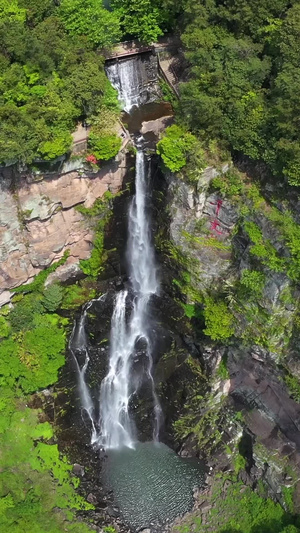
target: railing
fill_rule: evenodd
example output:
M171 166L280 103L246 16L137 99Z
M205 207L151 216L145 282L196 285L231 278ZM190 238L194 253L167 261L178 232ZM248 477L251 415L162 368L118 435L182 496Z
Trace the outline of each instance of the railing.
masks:
M116 59L133 55L138 55L144 53L151 52L149 53L154 53L154 46L149 46L141 45L136 41L127 41L116 46L116 48L112 51L108 51L104 54L105 56L105 60L109 60ZM118 48L119 45L119 50Z
M105 60L110 60L124 57L132 55L136 55L147 52L158 53L169 49L178 48L180 44L179 38L169 37L165 36L158 41L160 42L153 43L150 45L145 45L136 40L120 42L115 45L113 50L98 50L105 56Z
M178 90L168 77L166 73L162 67L161 64L159 54L158 52L157 56L158 60L158 70L159 74L163 77L164 80L170 87L175 94L178 99L180 98L179 92ZM176 75L174 71L171 66L171 68L175 79L176 81Z

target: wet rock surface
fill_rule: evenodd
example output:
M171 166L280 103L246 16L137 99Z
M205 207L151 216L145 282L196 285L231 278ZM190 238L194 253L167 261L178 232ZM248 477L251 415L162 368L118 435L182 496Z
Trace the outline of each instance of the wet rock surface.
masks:
M103 486L102 479L103 466L107 459L105 452L95 449L90 445L91 425L86 413L81 408L76 370L72 354L68 352L66 365L63 370L60 382L56 388L57 396L54 402L55 421L59 431L59 447L70 458L74 465L73 471L81 479L80 490L96 507L93 519L95 526L100 528L107 524L115 523L120 531L127 531L122 522L117 504L112 493ZM152 343L155 369L154 376L157 391L164 413L160 437L163 442L174 449L178 449L178 443L174 439L173 424L183 408L192 386L204 386L204 382L194 373L189 361L191 356L188 344L184 339L184 330L178 325L183 313L176 303L163 288L159 296L153 296L150 306L148 328ZM96 419L99 414L99 386L107 371L109 352L109 339L113 307L117 292L125 288L131 290L125 274L126 264L120 258L124 253L124 245L126 241L126 215L129 199L127 194L116 199L115 214L106 237L106 248L111 249L113 243L116 249L109 257L106 270L103 274L103 280L98 283L99 293L107 296L93 302L87 313L86 328L90 361L86 375L86 379L96 407ZM132 380L136 380L137 392L132 398L130 408L135 421L140 441L144 442L153 440L153 400L152 389L146 381L140 381L141 369L145 362L145 346L141 340L136 345L136 354L132 368ZM82 365L84 361L84 354L76 351L76 356ZM162 531L164 526L151 526L151 531ZM132 304L128 298L127 315L131 312ZM153 176L157 176L155 164L152 169Z

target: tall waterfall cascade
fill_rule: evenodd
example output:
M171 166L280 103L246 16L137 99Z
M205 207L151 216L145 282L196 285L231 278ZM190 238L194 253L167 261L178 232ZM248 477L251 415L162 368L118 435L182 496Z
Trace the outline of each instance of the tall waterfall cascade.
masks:
M106 374L99 384L95 370L99 352L94 357L89 349L89 340L87 332L89 309L110 309L110 292L97 299L104 302L99 305L95 299L84 306L80 319L76 321L70 340L69 347L76 363L83 418L91 430L91 442L95 448L106 450L101 462L101 481L105 489L113 494L113 500L125 524L133 531L162 531L162 525L193 507L193 490L204 483L204 469L198 462L180 457L171 449L159 440L162 412L155 389L153 370L154 341L156 334L151 311L157 308L160 285L151 233L151 221L149 215L151 200L149 187L150 175L148 159L143 150L146 141L140 137L136 142L135 193L128 208L128 230L126 253L128 280L122 290L117 290L114 296L110 328L110 338ZM136 74L132 59L110 64L106 72L119 92L119 97L128 111L133 110L139 103L139 85L136 80L142 78L144 73ZM139 430L146 418L148 442L139 441ZM135 415L146 398L145 411L143 405L135 423ZM89 381L94 384L91 391Z
M132 447L136 439L134 425L130 418L129 407L129 401L134 391L131 384L130 373L136 342L143 339L146 345L147 369L148 377L151 381L154 404L155 418L153 435L154 439L158 438L160 414L160 407L156 396L152 374L151 342L148 335L147 320L148 303L152 295L158 292L159 285L157 279L153 248L151 244L149 223L146 214L146 207L147 189L145 167L145 157L142 150L138 149L136 157L136 193L131 203L128 218L128 236L127 257L131 282L134 293L133 307L128 325L126 323L126 309L127 291L122 291L117 295L112 320L110 357L108 374L102 382L100 393L100 431L98 442L105 448L119 448L125 446Z
M144 348L144 356L146 360L142 366L146 375L141 378L151 386L153 401L153 440L158 441L161 416L161 408L156 394L152 372L153 365L151 340L148 329L148 308L151 297L160 291L147 211L147 206L149 197L147 163L143 148L143 139L139 138L137 145L135 184L135 195L131 202L128 214L128 238L126 256L131 287L130 296L127 289L117 293L111 322L110 346L108 371L100 386L99 409L99 418L95 414L98 410L94 404L85 377L89 362L88 343L85 332L85 325L87 312L92 303L87 304L79 322L74 328L70 341L69 347L76 361L82 409L87 413L92 429L91 443L107 449L118 449L124 447L134 448L137 437L135 426L130 414L130 402L137 390L137 386L131 378L132 365L136 355L136 344L142 341ZM107 70L108 76L119 92L119 97L124 103L127 112L139 103L139 99L136 66L136 60L127 61L113 64ZM80 367L76 355L76 350L84 354L84 364ZM130 304L131 308L129 319L128 312Z

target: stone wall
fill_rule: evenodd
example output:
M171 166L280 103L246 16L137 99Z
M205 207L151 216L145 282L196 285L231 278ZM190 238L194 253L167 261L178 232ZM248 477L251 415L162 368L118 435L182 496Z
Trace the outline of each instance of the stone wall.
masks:
M70 255L65 265L61 266L56 273L63 279L76 275L79 270L79 260L88 258L92 249L93 233L86 220L75 208L80 204L89 207L108 190L114 193L121 189L126 171L126 153L120 152L115 160L95 173L82 169L45 178L41 177L26 177L16 178L10 169L0 178L0 197L1 201L0 218L0 306L8 302L11 296L10 289L31 281L39 272L61 258L66 250L70 250Z

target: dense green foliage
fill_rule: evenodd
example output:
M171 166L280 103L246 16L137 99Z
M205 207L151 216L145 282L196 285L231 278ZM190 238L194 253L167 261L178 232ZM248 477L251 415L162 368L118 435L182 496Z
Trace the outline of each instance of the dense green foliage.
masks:
M89 138L89 146L92 152L98 160L108 160L116 156L120 149L122 141L120 137L115 134L111 133L106 133L99 135L91 132Z
M3 387L7 386L22 390L26 393L33 392L55 382L58 376L58 370L64 363L65 337L63 326L65 320L54 314L47 314L47 309L43 307L41 298L37 295L30 294L23 297L21 301L16 303L8 321L12 328L12 334L0 343L0 380Z
M9 533L22 533L29 531L33 533L59 533L63 531L78 533L88 533L89 529L83 524L71 522L74 513L69 510L90 508L76 493L74 489L76 484L70 477L70 467L64 458L60 458L57 446L47 442L53 435L51 427L48 423L39 423L38 412L32 410L25 406L21 399L17 401L13 400L12 391L4 388L1 399L0 408L0 443L1 449L0 466L1 470L0 485L0 530Z
M232 149L241 152L253 159L262 159L268 164L275 175L286 177L291 184L300 185L300 130L299 121L300 103L298 87L300 78L299 54L300 10L299 2L292 3L282 0L271 2L267 0L259 3L255 0L241 0L237 2L211 1L202 0L196 3L191 0L185 4L184 11L185 30L182 36L190 66L190 80L181 85L181 120L188 128L205 138L217 138L227 142Z
M5 308L1 310L0 321L0 384L1 388L0 409L0 446L1 450L0 465L0 530L9 533L21 533L28 531L35 533L59 533L63 531L78 533L88 533L89 529L83 524L74 522L74 511L92 508L74 491L79 481L69 475L71 468L67 463L65 458L60 457L57 445L47 442L54 437L52 429L48 422L39 423L39 412L28 408L29 399L27 395L52 384L57 381L59 368L64 364L64 354L66 346L66 334L65 330L68 320L54 313L62 300L64 290L58 284L45 288L40 279L35 285L31 284L29 293L14 296L14 305L11 311Z
M62 302L63 298L63 294L64 292L61 286L57 284L53 284L44 290L43 295L44 297L43 304L47 311L52 312L56 311L60 306Z
M204 533L207 531L213 531L217 533L297 533L299 530L299 523L277 503L266 497L263 486L259 485L257 492L253 492L249 487L244 488L242 483L238 482L235 476L228 477L220 476L220 479L215 480L209 502L212 507L206 518L206 523L202 524L200 519L195 512L188 516L185 524L177 528L178 533L187 533L190 531L194 531L198 533ZM240 468L243 461L243 457L237 460L241 463L236 466ZM226 492L223 488L227 479L227 487Z
M111 0L110 4L115 9L119 16L124 37L136 37L142 41L148 43L154 42L173 26L176 14L180 11L181 1L175 2L172 0Z
M166 167L173 172L178 172L185 167L185 177L192 182L201 172L205 166L205 155L203 150L201 144L194 135L177 125L172 125L166 129L165 133L157 145L157 152L161 157Z
M78 1L74 0L64 0L60 6L53 0L16 0L12 2L1 0L0 7L0 35L1 39L0 58L0 163L14 162L29 163L39 159L50 160L60 156L70 149L72 139L70 134L79 118L86 117L93 122L93 117L99 114L101 109L116 105L117 101L116 94L105 76L102 57L94 49L95 45L109 45L120 37L116 17L95 0Z
M121 37L121 33L119 27L119 19L116 14L107 10L99 0L62 0L60 4L59 15L62 19L66 30L72 35L86 36L89 42L100 47L110 46L112 42L117 42Z

